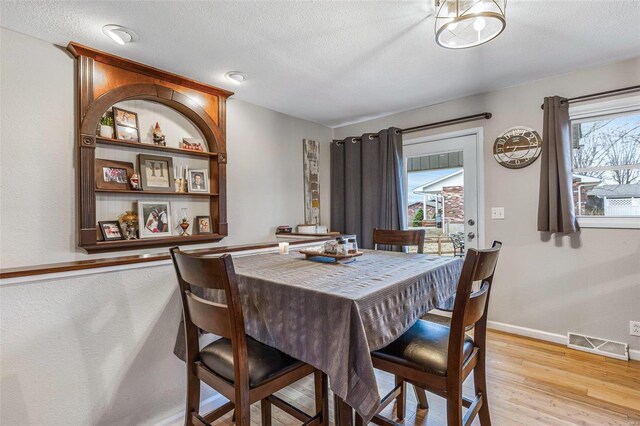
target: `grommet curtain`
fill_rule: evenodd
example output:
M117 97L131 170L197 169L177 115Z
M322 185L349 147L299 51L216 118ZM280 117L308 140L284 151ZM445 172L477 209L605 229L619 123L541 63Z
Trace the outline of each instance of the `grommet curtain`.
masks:
M575 213L573 194L571 147L571 127L568 109L570 104L560 97L556 96L544 98L544 107L543 142L542 147L538 215L538 231L552 233L563 233L568 234L575 233L580 230Z
M404 165L402 147L402 134L400 129L392 127L375 134L368 133L359 138L348 137L343 141L333 141L331 148L331 230L356 235L361 248L373 248L373 228L394 229L405 229L407 220L404 211L405 202Z

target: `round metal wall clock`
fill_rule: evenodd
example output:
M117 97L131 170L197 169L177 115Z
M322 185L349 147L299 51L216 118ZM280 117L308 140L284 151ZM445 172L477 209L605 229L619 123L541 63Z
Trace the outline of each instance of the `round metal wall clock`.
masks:
M522 126L517 126L508 129L501 134L496 140L494 144L493 151L494 157L499 164L505 167L515 169L526 167L534 162L539 157L541 152L542 140L539 134L533 129Z

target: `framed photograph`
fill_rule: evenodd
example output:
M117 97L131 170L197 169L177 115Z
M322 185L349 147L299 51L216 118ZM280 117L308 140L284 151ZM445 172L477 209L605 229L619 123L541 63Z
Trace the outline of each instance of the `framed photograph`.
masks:
M138 122L138 117L137 113L129 111L115 107L111 108L113 109L114 123L117 125L136 128L137 129L139 127Z
M211 222L211 216L195 216L195 233L199 235L206 234L212 234L213 232Z
M172 235L172 223L170 213L170 202L166 201L146 201L138 200L139 238L148 238L167 237Z
M124 238L120 225L118 221L99 221L98 224L104 241L123 240Z
M139 131L137 128L135 128L119 125L115 125L116 135L116 139L131 142L140 142Z
M133 163L100 159L95 159L95 165L96 189L112 189L117 190L119 189L126 190L130 189L129 180L134 172L134 168Z
M209 184L208 173L207 169L200 169L196 170L189 170L188 183L188 192L200 192L209 193Z
M158 156L143 154L138 154L138 162L140 173L141 183L143 190L151 191L174 192L173 162L171 157Z

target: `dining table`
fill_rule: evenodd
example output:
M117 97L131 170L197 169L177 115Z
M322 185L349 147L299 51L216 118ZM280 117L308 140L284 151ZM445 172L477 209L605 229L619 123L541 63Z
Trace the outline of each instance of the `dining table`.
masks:
M462 265L462 258L384 251L362 250L363 255L348 263L332 263L306 259L304 254L292 250L288 254L266 253L233 257L244 317L246 333L261 343L271 346L326 373L336 400L336 418L339 424L351 424L354 409L366 423L374 416L381 402L370 352L382 348L395 340L424 315L454 296ZM211 301L219 301L223 296L219 290L191 289ZM184 341L182 326L177 336L175 353L184 360Z

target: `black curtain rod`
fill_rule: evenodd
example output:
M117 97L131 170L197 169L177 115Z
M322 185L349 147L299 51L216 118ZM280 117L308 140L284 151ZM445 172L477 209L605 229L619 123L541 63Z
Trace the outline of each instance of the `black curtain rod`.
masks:
M429 129L442 127L471 121L475 121L481 119L492 119L492 113L484 112L485 113L476 114L468 116L436 122L408 128L399 130L401 134L411 133L425 130ZM369 141L379 136L375 134L369 135ZM342 140L334 140L337 144L343 143L346 138ZM352 141L362 141L362 138L353 138Z
M597 99L605 97L618 95L640 91L640 85L633 86L617 89L596 93L565 99L561 100L561 103L574 103ZM542 104L540 109L544 109L544 104Z
M442 127L471 121L475 121L481 119L492 119L492 114L488 112L483 112L485 113L476 114L464 117L441 121L413 127L407 128L400 131L404 134L416 132L434 128Z

